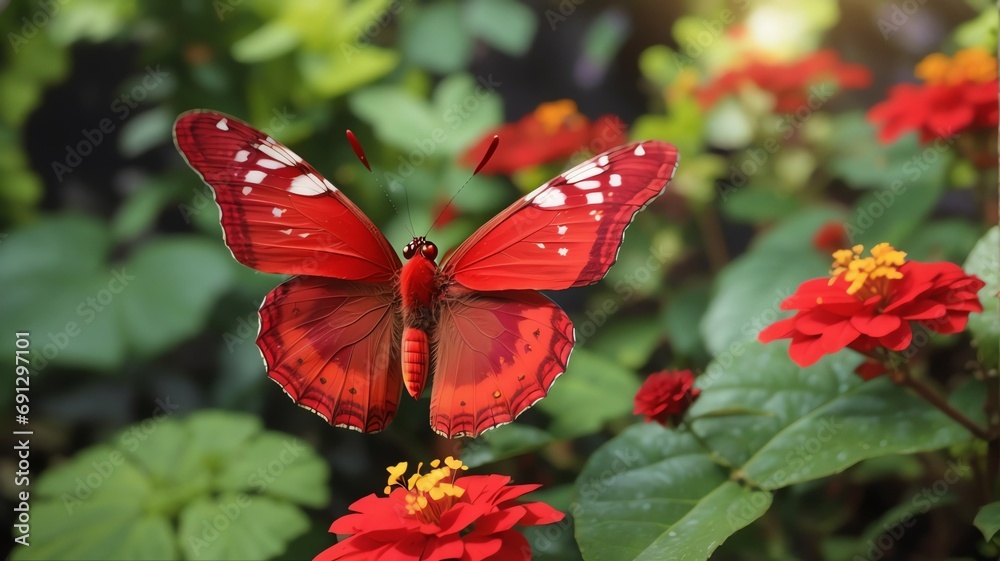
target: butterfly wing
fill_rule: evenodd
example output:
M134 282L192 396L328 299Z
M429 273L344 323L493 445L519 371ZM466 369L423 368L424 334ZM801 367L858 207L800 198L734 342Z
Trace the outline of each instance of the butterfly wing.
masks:
M268 273L313 275L350 280L375 282L391 280L401 265L395 252L371 221L333 185L296 154L267 135L230 116L208 111L191 111L180 116L175 125L175 143L188 162L212 189L221 212L221 220L226 242L236 259L245 265Z
M679 159L676 148L669 144L656 141L646 141L616 148L593 158L560 175L519 200L482 227L453 252L441 267L445 277L471 289L484 291L521 289L554 290L594 283L602 278L615 261L626 228L635 214L662 192L674 173Z
M257 341L271 376L297 404L317 413L333 425L371 433L383 429L394 416L400 397L402 385L399 352L400 327L391 287L388 283L365 283L299 275L280 285L268 294L260 310L261 326Z
M442 300L436 339L436 362L430 408L431 427L444 437L477 436L486 430L512 421L521 413L547 394L553 382L565 369L574 341L574 330L565 312L544 296L534 291L511 291L480 293L453 286Z

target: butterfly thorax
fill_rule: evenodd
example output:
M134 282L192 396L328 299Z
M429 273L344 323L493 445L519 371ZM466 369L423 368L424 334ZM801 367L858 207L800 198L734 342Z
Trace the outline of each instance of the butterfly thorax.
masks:
M404 381L408 391L415 399L419 397L425 386L430 368L430 336L437 314L437 302L439 295L437 276L437 266L434 260L437 256L437 249L435 245L421 237L413 240L404 249L404 255L407 259L400 272L400 292L402 300L403 323L402 346L402 367Z

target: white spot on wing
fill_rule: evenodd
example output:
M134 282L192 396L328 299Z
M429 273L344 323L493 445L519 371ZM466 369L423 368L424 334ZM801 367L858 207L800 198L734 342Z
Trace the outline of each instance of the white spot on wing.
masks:
M257 184L260 184L267 175L265 172L258 170L252 170L247 172L245 178L245 182Z
M272 215L275 217L282 217L280 216L288 210L286 209L280 209L276 207L275 206L272 210Z
M279 230L280 232L285 234L286 235L290 235L292 231L292 229L287 229L283 230Z
M538 243L536 244L538 248L543 249L545 248L545 244L543 243Z
M299 237L304 238L306 238L311 234L307 232L308 233L303 233L299 234Z
M266 158L262 158L256 162L258 166L268 169L277 169L282 168L287 166L280 162Z
M587 204L598 204L603 203L604 197L602 193L598 192L591 193L586 193Z
M313 196L321 194L328 190L324 183L314 174L310 173L305 175L301 175L293 179L289 187L289 192L296 194L308 196Z
M591 162L591 163L582 165L579 169L572 170L565 176L566 182L573 183L599 175L605 171L603 167L599 167L596 163Z
M226 118L223 118L216 123L216 128L220 129L218 130L228 131L229 129Z
M338 190L335 187L330 181L325 178L323 178L323 182L329 191L334 192Z
M564 225L561 225L557 227L558 233L559 235L563 235L567 232L568 228L568 227Z
M249 155L249 151L245 150L241 150L236 153L235 158L235 162L246 162Z
M243 195L248 195L252 192L252 188L248 186L245 186L242 190Z
M601 155L598 160L598 164L602 166L607 166L609 162L609 157L606 155Z
M618 174L611 174L609 178L609 183L612 187L616 187L621 186L622 182L622 177Z
M578 188L582 190L588 190L595 189L601 187L601 182L598 180L587 180L583 181L580 181L574 184Z
M642 145L643 144L638 144L635 149L634 151L634 155L638 156L642 156L646 153Z
M558 252L560 256L566 256L568 253L568 248L562 247L564 248L559 248Z
M532 204L538 207L545 208L550 208L564 205L566 201L566 195L558 188L552 187L547 189L534 198Z

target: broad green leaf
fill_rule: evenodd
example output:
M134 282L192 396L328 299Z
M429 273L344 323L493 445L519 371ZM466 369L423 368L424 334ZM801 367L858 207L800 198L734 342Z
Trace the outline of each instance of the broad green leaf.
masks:
M585 560L617 559L668 560L706 559L731 534L752 522L766 511L771 502L771 493L756 491L731 480L728 471L713 462L707 450L691 435L666 429L657 423L632 426L592 455L576 481L577 497L573 510L576 526L576 536Z
M341 52L302 52L296 58L297 66L301 72L305 83L316 93L324 97L333 97L345 94L386 75L398 66L401 57L396 51L369 45L356 51L348 50Z
M115 308L121 315L124 329L136 351L147 356L161 352L199 332L207 320L215 302L231 284L234 272L229 262L231 258L220 244L198 237L173 236L169 238L152 242L142 247L127 266L117 269L114 276L120 280L122 303ZM114 291L115 287L109 284L109 290Z
M511 423L486 432L481 436L468 442L462 449L461 457L464 462L471 467L477 467L504 459L535 451L553 440L552 436L545 431L528 425Z
M455 2L442 2L421 6L418 11L406 18L401 37L401 51L415 64L430 71L442 74L446 74L464 69L471 59L473 42L468 30L462 20L460 7Z
M951 220L939 220L923 223L918 230L909 237L905 249L909 260L932 262L941 261L960 262L967 257L982 234L982 227L964 220L953 219Z
M987 284L978 294L984 309L982 313L974 313L969 315L968 328L972 333L981 359L985 366L996 369L1000 359L1000 227L994 226L976 245L966 260L964 268L967 273L976 275Z
M513 0L473 0L464 6L465 11L463 20L468 31L504 53L514 56L524 55L529 48L537 30L538 22L536 13L526 6Z
M734 220L753 224L757 224L784 218L800 208L802 203L793 195L765 188L758 182L753 182L747 186L726 192L722 198L722 209L726 216Z
M1000 530L1000 502L993 502L982 507L977 514L974 520L974 525L980 530L987 541L991 541Z
M812 247L812 239L816 231L826 222L841 217L834 209L813 208L791 216L760 237L748 252L728 264L714 282L715 294L701 322L700 329L708 350L717 355L737 342L755 338L760 330L781 318L785 314L778 309L781 301L793 294L801 282L813 278L825 276L829 269L830 257Z
M659 322L656 317L630 316L627 321L610 322L609 328L599 330L595 336L588 341L588 349L610 359L627 368L635 370L641 368L646 364L654 350L664 340L664 335L661 331Z
M879 456L932 450L963 442L972 437L965 429L928 404L883 378L865 382L852 372L862 358L849 350L827 357L808 368L799 368L787 358L787 344L740 343L718 357L696 381L703 391L689 412L690 426L700 437L650 424L631 428L597 450L578 479L577 537L586 559L706 559L723 540L764 513L770 504L770 491L837 473L862 460ZM769 414L715 416L710 413L735 407Z
M181 421L165 415L176 407L166 398L153 416L126 429L107 444L86 449L67 462L42 473L32 492L32 546L18 549L14 559L265 559L281 553L289 541L305 532L309 522L297 504L319 507L326 505L326 466L309 446L285 447L282 442L296 439L280 433L262 432L256 416L208 410ZM233 492L232 487L239 487L247 493ZM215 452L209 447L211 442L218 444Z
M844 225L846 234L851 242L862 244L869 248L879 243L887 242L903 248L914 233L918 231L936 205L945 188L946 163L938 163L911 177L894 179L883 188L873 189L857 201ZM936 162L951 160L950 155L944 154Z
M554 418L548 431L556 437L569 438L597 431L608 421L630 415L633 407L633 397L641 382L634 373L596 354L584 349L578 349L572 354L567 372L554 383L549 395L538 403L538 407Z
M177 195L179 190L176 183L158 179L143 182L140 188L132 192L117 210L111 225L111 230L115 239L119 241L131 240L152 226L157 216L164 208Z
M293 505L267 497L233 493L225 493L214 499L203 498L192 503L181 513L177 540L187 560L215 560L236 559L252 561L263 561L282 553L290 540L306 531L309 525L308 517Z
M160 145L166 144L170 141L172 128L176 115L172 110L165 107L159 107L139 114L131 118L122 125L118 140L119 151L125 158L134 158Z
M424 138L431 134L437 123L436 117L426 101L418 98L405 89L397 86L373 86L359 91L349 97L350 108L358 117L371 124L380 141L393 145L403 150L414 150L414 140Z
M269 60L288 53L297 47L301 39L299 33L293 28L281 22L269 22L241 39L233 43L231 49L233 57L236 61L244 63L254 63Z
M704 344L697 326L709 303L709 288L704 284L693 284L683 288L669 298L667 305L662 317L663 328L673 350L686 357L692 357L701 356L704 352Z

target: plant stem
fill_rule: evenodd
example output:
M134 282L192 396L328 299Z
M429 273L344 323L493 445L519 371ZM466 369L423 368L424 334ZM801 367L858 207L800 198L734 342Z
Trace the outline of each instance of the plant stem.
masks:
M987 430L977 424L961 412L948 403L942 396L922 383L914 379L908 371L905 370L897 373L901 375L896 379L898 384L909 388L913 390L927 401L970 431L977 437L983 440L988 441L996 440L995 435L989 434Z
M708 259L713 272L718 272L730 261L719 217L715 208L709 204L704 209L696 214L696 219L703 238Z

